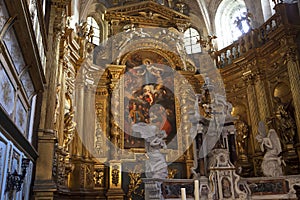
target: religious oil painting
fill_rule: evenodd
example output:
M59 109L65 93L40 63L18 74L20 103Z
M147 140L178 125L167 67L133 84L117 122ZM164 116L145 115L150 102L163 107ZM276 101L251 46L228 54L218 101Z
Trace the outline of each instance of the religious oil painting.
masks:
M125 117L124 124L125 122L124 148L144 148L144 139L140 138L132 132L132 125L141 122L149 124L150 123L155 125L166 133L166 142L169 148L177 149L175 103L174 90L174 80L173 69L168 64L167 60L155 53L144 52L135 53L126 60L126 71L124 77L124 84L125 92L124 97L125 109L124 113Z

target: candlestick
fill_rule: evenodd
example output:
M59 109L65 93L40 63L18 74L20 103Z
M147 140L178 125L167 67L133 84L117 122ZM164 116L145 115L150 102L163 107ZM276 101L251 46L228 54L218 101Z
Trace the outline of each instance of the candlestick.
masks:
M199 200L199 182L200 181L196 180L194 182L194 196L195 198L193 199L198 200Z
M181 200L186 200L186 192L185 188L181 188Z

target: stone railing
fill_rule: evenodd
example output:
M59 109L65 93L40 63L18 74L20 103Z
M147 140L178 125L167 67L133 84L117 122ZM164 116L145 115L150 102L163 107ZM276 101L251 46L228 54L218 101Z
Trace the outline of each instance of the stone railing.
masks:
M241 183L243 183L248 186L251 199L298 199L297 194L297 192L295 186L300 186L300 175L289 175L291 176L271 177L263 177L247 178L243 178L241 179Z
M275 14L261 26L259 28L250 30L250 31L242 36L236 41L232 44L218 51L217 51L213 54L212 55L215 61L215 64L217 68L222 68L234 62L232 61L239 58L243 55L247 53L251 50L260 47L270 40L272 33L273 33L281 27L283 27L282 18L283 16L278 13Z
M243 190L247 195L246 197L238 199L273 199L299 199L298 192L296 186L300 187L300 175L289 175L291 176L271 177L265 177L243 178L239 179L239 189ZM145 186L145 200L162 200L160 199L169 200L180 200L181 196L180 189L185 187L187 200L195 200L194 191L194 180L190 179L143 179ZM201 187L201 185L208 186L208 187L213 184L207 180L209 179L205 177L199 180L200 190L199 199L206 199L211 200L216 199L207 194L213 191L212 188L206 188L206 191L202 190L206 187ZM222 191L222 188L217 189ZM215 191L216 194L219 191Z

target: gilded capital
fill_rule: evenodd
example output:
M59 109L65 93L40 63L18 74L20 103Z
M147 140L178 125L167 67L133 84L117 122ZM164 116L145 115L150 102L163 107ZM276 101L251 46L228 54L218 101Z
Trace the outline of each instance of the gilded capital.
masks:
M254 84L255 79L255 75L251 70L247 70L249 71L244 72L242 76L243 81L248 85L250 85Z
M285 58L285 63L288 62L296 62L297 58L297 49L295 48L290 48L286 51Z

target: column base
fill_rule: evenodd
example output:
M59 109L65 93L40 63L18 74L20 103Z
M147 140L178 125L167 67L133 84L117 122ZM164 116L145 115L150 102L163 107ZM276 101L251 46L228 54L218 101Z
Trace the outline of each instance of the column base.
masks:
M286 164L286 166L284 166L284 174L287 175L294 175L299 174L299 159L297 153L297 151L292 144L291 145L287 145L287 149L283 151L282 156L283 154L283 158Z
M125 195L123 190L121 189L109 189L107 193L106 192L107 200L124 200Z
M40 181L35 181L33 189L34 195L34 200L53 200L55 195L55 193L57 190L56 183L55 185L54 181L42 181L38 180Z

